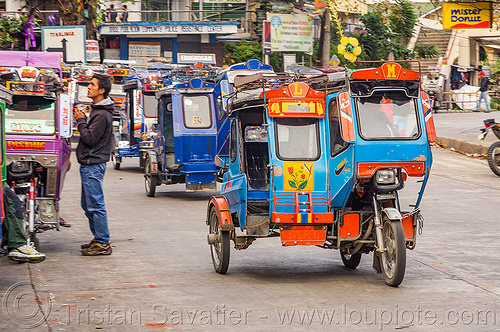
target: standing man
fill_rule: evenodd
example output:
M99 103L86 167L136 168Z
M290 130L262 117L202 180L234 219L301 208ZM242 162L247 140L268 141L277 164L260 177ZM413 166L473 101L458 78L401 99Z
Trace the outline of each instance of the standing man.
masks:
M107 10L107 14L108 22L112 23L116 23L117 22L116 20L117 16L117 12L114 8L114 4L110 4L110 6Z
M488 85L488 79L483 71L482 70L479 74L481 80L480 81L480 90L479 88L480 94L477 109L478 113L480 111L481 101L483 99L484 99L487 107L487 111L484 112L489 112L491 111L490 102L489 104Z
M127 5L122 5L122 14L120 16L120 21L123 23L128 22L128 18Z
M107 96L111 89L111 80L108 75L94 74L88 86L88 96L93 102L88 120L85 114L75 107L72 111L80 133L80 140L76 150L77 159L80 165L81 185L81 205L89 221L90 229L94 237L90 243L82 245L81 253L86 256L109 255L112 251L109 241L109 235L107 215L104 199L102 184L107 162L109 160L112 148L112 126L113 100Z

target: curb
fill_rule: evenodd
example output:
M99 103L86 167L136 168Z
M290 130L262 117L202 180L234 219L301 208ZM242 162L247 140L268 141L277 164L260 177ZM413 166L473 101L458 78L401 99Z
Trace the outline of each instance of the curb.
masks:
M453 149L461 153L475 155L473 154L486 155L487 153L488 147L479 144L475 144L460 140L443 137L437 137L436 143L445 148L449 149Z

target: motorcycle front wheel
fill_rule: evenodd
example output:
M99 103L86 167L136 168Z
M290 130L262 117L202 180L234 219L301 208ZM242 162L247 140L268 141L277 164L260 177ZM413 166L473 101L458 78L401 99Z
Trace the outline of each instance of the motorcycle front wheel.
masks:
M498 142L495 142L488 148L487 155L488 164L490 168L494 174L500 177L500 141L496 141Z
M381 270L387 285L395 287L399 286L403 280L405 274L406 264L406 248L404 231L401 222L397 222L391 221L384 217L382 231L385 250L381 255Z

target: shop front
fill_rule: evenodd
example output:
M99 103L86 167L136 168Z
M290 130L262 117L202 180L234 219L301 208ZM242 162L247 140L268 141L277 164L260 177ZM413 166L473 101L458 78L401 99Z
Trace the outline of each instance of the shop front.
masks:
M169 22L151 23L142 22L138 23L110 24L100 26L99 31L104 47L102 55L104 59L129 60L135 60L137 65L144 65L150 57L163 57L177 64L178 53L210 53L216 55L217 65L221 66L223 58L223 43L216 41L216 36L229 35L237 32L239 23L235 22Z

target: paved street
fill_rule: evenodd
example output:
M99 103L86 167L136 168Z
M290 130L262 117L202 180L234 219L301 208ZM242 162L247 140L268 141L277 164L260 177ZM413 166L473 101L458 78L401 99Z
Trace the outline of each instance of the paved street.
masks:
M36 265L16 264L3 257L0 261L0 295L3 299L0 331L24 331L23 326L35 331L92 331L98 328L108 331L274 331L278 330L297 331L500 331L500 242L496 239L499 232L500 179L491 173L485 161L466 157L446 150L434 148L434 166L422 207L425 223L416 249L409 252L405 279L399 288L391 288L371 269L371 255L363 257L360 267L354 271L344 268L337 251L310 247L281 248L279 239L260 239L243 251L232 250L228 275L219 275L214 272L206 239L207 228L204 223L207 199L214 193L184 193L181 185L158 187L156 198L145 197L143 178L136 159L125 160L120 171L113 170L110 163L105 178L105 191L114 253L108 257L83 257L78 247L91 239L88 224L79 205L79 176L75 161L67 177L61 207L64 218L72 224L72 228L47 232L39 237L43 252L47 254L47 261Z

